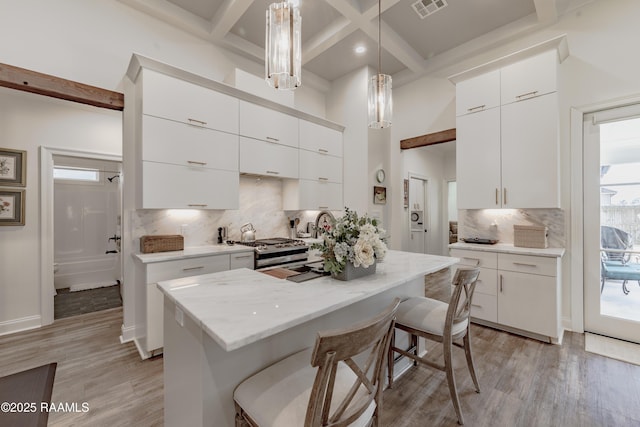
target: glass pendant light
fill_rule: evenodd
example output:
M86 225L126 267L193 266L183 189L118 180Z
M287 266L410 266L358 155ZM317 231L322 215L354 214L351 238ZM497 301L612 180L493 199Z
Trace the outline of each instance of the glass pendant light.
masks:
M293 0L288 0L271 4L266 12L265 64L266 80L271 87L287 90L298 88L301 84L301 18L299 9Z
M381 0L378 0L378 66L377 75L371 77L368 89L368 126L371 128L381 129L381 128L391 127L392 106L392 80L391 75L381 74L381 18Z

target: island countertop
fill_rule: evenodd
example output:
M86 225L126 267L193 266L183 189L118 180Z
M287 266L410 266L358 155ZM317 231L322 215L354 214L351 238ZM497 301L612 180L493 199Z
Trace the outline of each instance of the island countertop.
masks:
M378 263L376 274L345 282L327 276L300 283L276 278L250 269L240 269L173 280L158 283L159 289L180 309L198 324L215 341L226 351L232 351L375 295L425 275L448 267L458 262L458 258L393 251L389 251L383 262Z

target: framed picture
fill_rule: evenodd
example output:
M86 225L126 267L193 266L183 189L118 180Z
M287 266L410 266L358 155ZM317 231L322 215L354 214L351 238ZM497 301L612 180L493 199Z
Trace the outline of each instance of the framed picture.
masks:
M25 190L18 190L0 189L0 226L17 226L25 224Z
M409 181L408 179L404 179L403 183L404 195L404 207L407 208L408 208L409 204Z
M26 151L0 148L0 186L20 186L24 187L26 184Z
M386 204L386 187L374 186L374 201L373 199L374 204Z

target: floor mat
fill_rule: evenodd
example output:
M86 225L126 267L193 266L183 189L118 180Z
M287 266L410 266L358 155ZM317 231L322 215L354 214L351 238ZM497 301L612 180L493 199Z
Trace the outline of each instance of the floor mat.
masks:
M640 365L640 345L599 335L589 333L585 333L585 351L633 364Z
M0 424L4 427L19 427L28 426L47 427L48 416L47 404L50 404L57 363L45 365L0 378L0 400L3 406L0 412Z

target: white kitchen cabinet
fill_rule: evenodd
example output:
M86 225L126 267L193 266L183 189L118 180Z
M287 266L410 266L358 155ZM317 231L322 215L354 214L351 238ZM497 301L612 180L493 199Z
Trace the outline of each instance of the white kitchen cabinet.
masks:
M239 100L233 97L195 84L148 69L142 69L142 113L148 115L174 120L180 122L222 131L237 134L239 129L238 109Z
M555 83L557 55L555 51L550 51L499 69L500 80L501 106L457 117L457 148L456 153L457 201L459 209L518 208L560 208L558 109ZM457 86L457 96L462 99L461 111L480 90L476 84L466 86L461 81ZM495 80L495 71L488 73ZM466 89L471 90L472 94L466 94Z
M459 209L476 209L497 208L501 207L502 182L501 177L501 163L500 108L493 108L481 112L457 117L456 124L457 128L456 155L457 205Z
M343 149L342 132L314 123L301 119L299 122L299 148L310 151L338 157L343 157Z
M299 144L299 119L293 116L255 104L241 100L239 108L239 134L246 137L253 138L288 146L298 148Z
M142 116L142 160L194 167L200 166L205 168L238 171L239 144L237 135L213 130L199 126L190 126L169 120L148 116Z
M237 171L210 169L196 165L187 167L179 165L142 161L142 194L138 195L141 204L138 208L147 209L186 208L195 209L238 209L239 175Z
M303 150L299 150L299 166L301 179L325 181L337 183L342 183L343 179L343 162L342 158L310 151Z
M144 351L149 355L159 354L163 346L163 310L164 300L163 295L158 289L156 285L159 281L169 280L192 276L212 273L240 268L254 269L254 251L248 251L235 253L212 255L145 264L143 269L146 285L146 340L141 340Z
M500 74L500 88L501 104L505 105L554 92L557 90L557 70L558 56L556 50L550 50L515 63L502 68Z
M240 139L240 164L239 169L241 173L264 175L282 178L298 178L299 174L299 168L298 149L289 146L242 137Z
M300 179L298 180L283 180L283 210L343 210L343 190L342 183L337 183L325 181Z
M477 283L471 310L473 321L539 339L557 342L561 339L563 331L560 318L561 258L556 256L547 256L494 252L485 250L479 251L468 249L450 249L450 255L461 259L460 265L480 268L480 275Z
M559 165L558 105L556 92L546 95L502 106L501 134L502 138L502 183L503 191L502 206L506 208L560 208Z
M456 115L460 116L479 112L500 106L500 70L496 70L459 82L456 86Z

